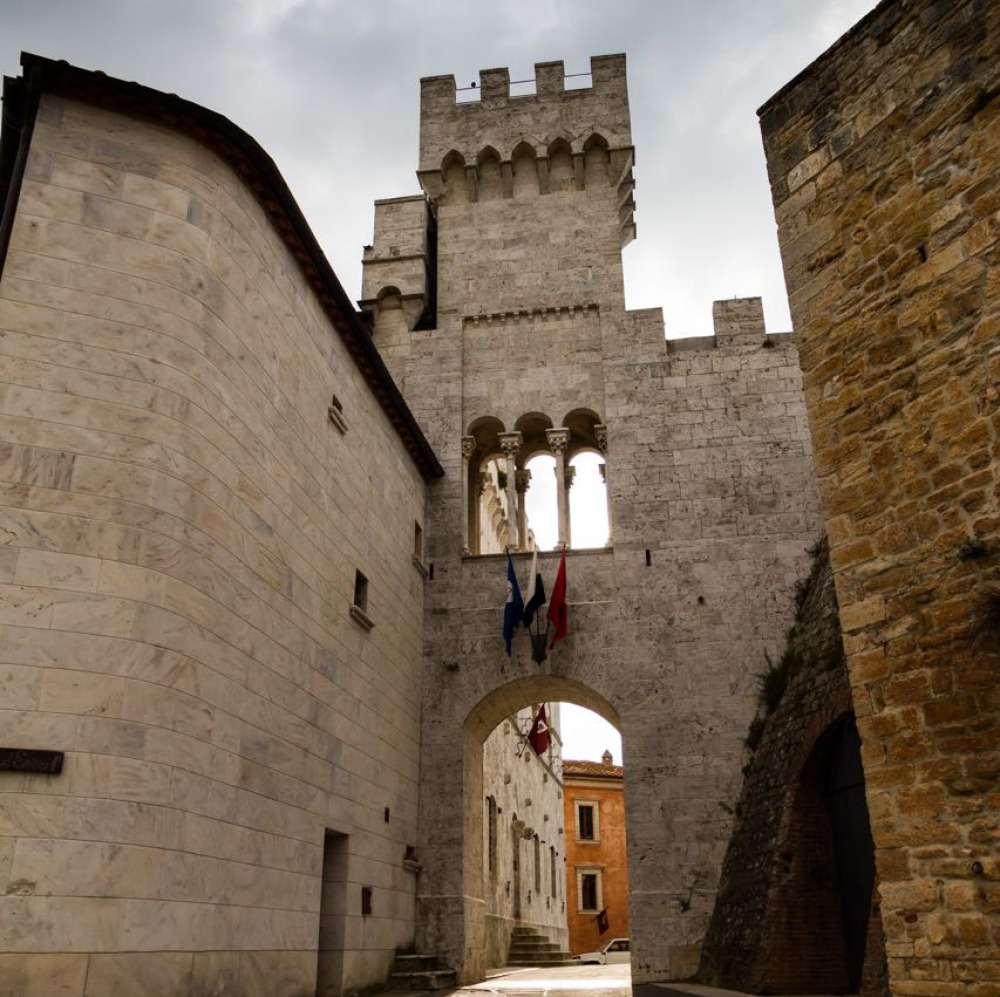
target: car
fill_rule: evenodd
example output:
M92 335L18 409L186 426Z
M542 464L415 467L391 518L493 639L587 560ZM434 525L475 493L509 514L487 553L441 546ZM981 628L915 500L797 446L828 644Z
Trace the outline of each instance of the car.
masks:
M630 962L630 939L626 937L618 937L610 940L598 950L573 956L573 961L580 964L587 965L626 963Z

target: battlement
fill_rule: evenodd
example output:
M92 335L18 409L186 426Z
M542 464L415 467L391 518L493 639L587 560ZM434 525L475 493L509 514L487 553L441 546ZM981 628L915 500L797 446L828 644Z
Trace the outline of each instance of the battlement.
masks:
M534 81L514 81L518 87L534 83L535 93L513 93L508 68L482 69L478 86L458 89L453 74L421 79L420 171L439 169L448 154L458 154L468 163L474 163L484 148L494 148L504 160L518 144L526 142L541 153L557 138L580 143L595 134L600 136L610 149L631 149L625 54L592 56L589 87L568 87L563 61L536 63ZM477 90L479 99L459 99L460 92L465 97L474 96Z
M528 99L558 99L571 95L611 95L617 97L625 97L625 54L591 56L591 70L589 74L591 87L566 87L566 81L575 78L566 76L564 64L561 60L536 63L534 80L528 81L515 81L515 85L534 83L535 93L512 93L509 70L505 67L480 70L480 84L459 90L453 75L437 75L421 79L422 108L429 111L450 105L479 103L488 106L507 106L513 101L519 102ZM479 99L460 100L458 94L463 91L477 90Z

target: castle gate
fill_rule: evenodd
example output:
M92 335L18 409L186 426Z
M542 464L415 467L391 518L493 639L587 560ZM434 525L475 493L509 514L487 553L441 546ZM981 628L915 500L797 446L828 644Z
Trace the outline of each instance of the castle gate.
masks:
M536 65L535 93L511 97L507 70L485 70L475 91L457 92L453 76L421 81L420 195L377 202L373 245L365 249L363 296L376 344L447 472L429 490L424 553L430 575L426 586L417 942L457 967L464 982L482 977L482 907L467 870L481 867L479 742L493 720L530 702L564 697L616 720L625 740L634 980L685 976L696 969L738 792L746 729L755 707L756 678L790 622L792 587L808 566L805 551L821 531L795 348L787 335L766 335L759 298L715 303L715 337L666 343L660 310L625 311L621 250L633 237L633 162L624 56L594 57L588 86L568 90L561 62ZM514 638L509 658L501 634L509 546L524 587L535 523L525 513L526 497L543 483L525 473L539 453L554 462L557 547L567 543L569 633L539 666L523 630ZM612 531L606 545L583 549L571 515L575 459L588 452L603 460ZM558 553L541 557L541 572L551 593Z

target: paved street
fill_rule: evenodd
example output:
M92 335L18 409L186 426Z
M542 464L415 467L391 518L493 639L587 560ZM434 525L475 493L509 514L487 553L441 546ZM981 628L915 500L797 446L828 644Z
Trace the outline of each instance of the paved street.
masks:
M604 966L577 966L525 969L503 969L490 971L485 981L455 989L436 992L436 997L484 997L489 994L502 995L509 994L513 997L560 997L565 994L572 997L586 990L588 997L746 997L736 992L689 983L649 984L638 985L633 991L629 965L608 965ZM384 997L402 997L402 995L388 994Z

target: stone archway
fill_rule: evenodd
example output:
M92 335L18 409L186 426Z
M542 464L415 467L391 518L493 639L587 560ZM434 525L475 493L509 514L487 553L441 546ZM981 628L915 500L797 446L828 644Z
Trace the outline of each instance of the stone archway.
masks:
M483 894L483 746L490 732L506 717L535 702L570 701L593 711L620 729L619 713L607 698L577 680L561 676L536 674L510 680L486 693L467 712L458 735L442 724L436 754L449 742L460 757L447 764L436 764L424 781L425 795L431 802L420 814L425 833L420 849L424 868L418 893L418 945L422 951L436 951L457 970L461 983L482 979L486 969L485 913L486 906ZM436 784L433 796L425 791L429 781Z

